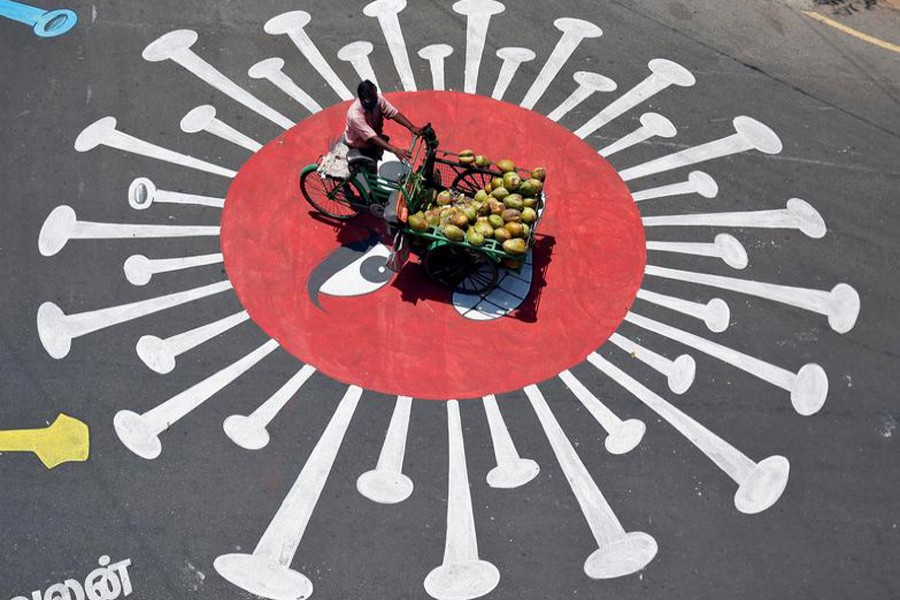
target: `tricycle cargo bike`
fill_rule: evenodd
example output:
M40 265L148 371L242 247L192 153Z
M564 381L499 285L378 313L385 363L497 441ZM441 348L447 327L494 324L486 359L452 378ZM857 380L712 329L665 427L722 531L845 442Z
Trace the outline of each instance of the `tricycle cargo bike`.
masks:
M384 164L379 174L376 161L338 142L330 152L301 170L300 185L303 196L318 212L335 219L348 220L366 211L385 221L394 244L386 267L399 272L411 253L417 255L427 274L435 282L462 293L485 294L497 283L500 269L520 271L534 239L544 208L543 169L520 171L507 159L492 165L486 158L467 151L456 153L439 150L437 136L428 124L412 139L409 162ZM391 164L398 167L391 173Z

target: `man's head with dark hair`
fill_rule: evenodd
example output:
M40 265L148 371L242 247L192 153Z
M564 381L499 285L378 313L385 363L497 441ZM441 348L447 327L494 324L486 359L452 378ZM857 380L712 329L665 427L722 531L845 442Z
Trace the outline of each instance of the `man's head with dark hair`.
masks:
M368 80L361 81L357 88L357 96L359 99L365 110L373 110L377 104L378 98L378 88L374 83Z

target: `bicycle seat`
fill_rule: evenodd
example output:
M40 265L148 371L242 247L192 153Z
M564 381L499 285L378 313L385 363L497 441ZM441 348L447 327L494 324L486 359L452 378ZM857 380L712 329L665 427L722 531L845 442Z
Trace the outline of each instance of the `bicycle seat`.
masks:
M348 163L357 167L364 168L375 169L377 166L377 162L371 158L362 154L358 148L350 148L347 157Z

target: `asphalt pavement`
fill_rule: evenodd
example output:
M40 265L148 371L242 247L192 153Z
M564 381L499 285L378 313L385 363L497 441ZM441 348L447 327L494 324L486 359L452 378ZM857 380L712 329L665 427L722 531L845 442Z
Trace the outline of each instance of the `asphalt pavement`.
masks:
M662 375L607 343L597 351L755 461L778 454L790 458L790 482L776 505L755 516L734 509L735 482L673 427L588 363L571 364L571 372L619 417L643 419L648 429L639 447L619 457L605 451L601 427L557 378L538 383L565 433L625 529L650 532L660 547L655 559L636 575L594 581L584 573L584 560L598 544L523 390L497 397L519 454L539 462L538 478L515 491L490 488L484 476L497 463L481 401L460 401L478 554L498 567L501 581L488 598L892 598L900 596L897 503L900 337L896 323L900 170L900 53L847 34L803 13L808 9L887 43L900 44L900 13L883 6L842 15L798 1L561 1L512 3L490 21L477 92L489 96L500 70L497 48L530 47L538 58L521 66L504 99L518 104L560 38L552 20L568 16L599 24L603 37L582 41L533 110L546 114L570 96L574 71L597 71L617 81L618 91L588 98L559 121L573 131L618 95L647 78L651 58L670 58L694 73L695 86L666 89L585 140L598 149L636 129L641 113L650 109L671 119L679 135L651 140L609 158L617 170L733 134L732 118L747 114L777 131L785 149L775 156L749 151L697 166L715 177L720 194L640 203L641 215L775 210L796 196L812 204L827 224L827 235L816 240L793 229L648 227L648 239L699 243L724 230L742 240L751 264L739 273L712 258L649 252L651 264L818 290L846 282L859 293L862 311L850 332L834 332L824 315L758 297L648 277L651 290L701 302L718 295L732 307L729 330L713 335L694 319L645 302L634 309L793 372L809 362L821 365L829 377L828 400L818 413L803 417L792 408L788 391L698 351L625 323L619 332L671 358L687 352L697 360L697 378L685 395L669 393ZM0 18L0 170L4 175L0 224L0 424L4 430L43 427L63 412L90 426L90 460L48 470L29 453L0 453L0 598L28 597L66 579L84 580L106 554L113 562L128 559L133 598L152 600L253 598L218 575L212 564L220 554L252 551L302 469L349 385L317 372L269 426L270 444L256 453L238 448L221 430L224 416L249 413L298 370L298 359L279 349L166 431L160 458L145 461L123 447L112 424L118 410L147 411L246 355L269 338L255 323L245 323L178 357L178 368L164 377L147 369L134 352L141 335L172 336L243 309L237 295L226 293L77 337L65 358L51 359L39 339L35 316L42 302L55 302L69 315L173 293L224 279L222 264L155 275L150 287L133 287L122 274L122 262L132 254L173 257L220 252L217 238L73 240L56 256L41 256L37 238L46 217L57 205L71 205L80 219L95 222L217 226L222 212L208 207L161 205L138 214L127 202L126 189L136 176L150 177L160 188L226 198L227 179L107 148L77 153L74 140L86 125L111 114L126 133L235 170L248 158L247 150L205 135L182 134L178 122L190 108L211 102L222 120L264 144L284 132L170 62L152 63L140 58L145 46L168 31L185 28L198 32L197 53L252 94L298 122L310 113L268 82L246 76L249 66L272 55L286 58L285 72L325 107L340 99L286 37L265 34L263 24L278 13L301 9L311 14L308 35L344 82L358 79L352 67L334 57L351 40L372 41L371 63L385 91L403 89L378 21L363 14L364 2L258 0L252 3L157 0L141 3L71 1L80 23L58 39L38 39L27 26ZM377 505L357 493L356 477L375 465L394 407L394 397L365 389L291 566L309 577L319 598L428 598L422 580L443 559L448 501L447 405L433 401L414 401L403 469L416 489L401 505ZM446 2L415 0L399 15L415 78L424 90L432 82L429 66L414 53L427 44L447 43L455 50L444 62L447 89L463 90L467 21ZM683 180L684 169L643 178L631 189L644 189ZM473 366L474 376L490 377L490 367Z

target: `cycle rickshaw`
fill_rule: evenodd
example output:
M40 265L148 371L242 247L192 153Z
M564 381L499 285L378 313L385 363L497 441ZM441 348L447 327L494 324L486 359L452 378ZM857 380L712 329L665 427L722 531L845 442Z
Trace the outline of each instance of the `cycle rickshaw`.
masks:
M525 261L525 254L515 255L506 252L498 240L488 239L480 246L447 238L438 226L429 227L426 231L414 230L407 222L408 216L429 206L439 192L446 190L471 196L486 186L492 179L504 175L501 171L462 163L457 153L439 150L437 137L430 124L423 127L421 135L414 136L410 148L410 160L404 163L396 177L379 175L375 161L351 149L337 145L331 151L303 169L300 178L300 187L304 197L318 212L337 220L350 220L366 210L385 222L393 239L393 248L386 267L398 272L411 253L416 253L429 277L437 283L463 293L482 294L491 290L497 282L500 268L519 271ZM526 241L527 250L533 246L537 227L543 213L545 198L542 190L537 196L537 219L532 223Z

